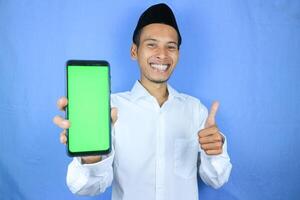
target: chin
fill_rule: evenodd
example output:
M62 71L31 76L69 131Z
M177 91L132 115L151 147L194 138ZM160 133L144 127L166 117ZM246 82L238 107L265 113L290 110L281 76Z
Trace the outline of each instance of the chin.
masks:
M168 78L166 79L149 79L151 82L159 84L165 83L170 79Z

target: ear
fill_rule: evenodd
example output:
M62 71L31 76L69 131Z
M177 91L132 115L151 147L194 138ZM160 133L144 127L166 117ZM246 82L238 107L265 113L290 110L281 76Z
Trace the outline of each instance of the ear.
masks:
M138 49L136 44L132 43L131 50L130 49L131 59L136 60L137 60L137 49Z

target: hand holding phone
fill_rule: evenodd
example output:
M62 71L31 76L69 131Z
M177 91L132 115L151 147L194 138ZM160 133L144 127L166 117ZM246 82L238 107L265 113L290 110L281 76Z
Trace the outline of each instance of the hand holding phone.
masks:
M60 99L60 103L67 109L67 120L65 120L60 116L54 117L58 125L65 129L62 134L62 138L67 137L63 142L67 142L68 156L83 156L108 154L111 149L111 136L110 132L111 127L110 110L110 69L108 61L74 60L68 60L66 69L67 81L67 99ZM72 126L70 126L70 122L72 122Z
M70 122L64 118L58 115L56 115L53 119L54 124L63 129L63 130L60 134L60 141L61 143L66 145L67 143L66 128L67 130L70 126ZM100 161L101 160L101 156L82 156L81 158L84 163L89 164L95 163ZM66 97L62 97L57 100L57 106L60 111L65 111L65 107L66 108L68 103L68 99ZM111 108L111 119L113 125L117 120L117 108L113 108L115 107Z

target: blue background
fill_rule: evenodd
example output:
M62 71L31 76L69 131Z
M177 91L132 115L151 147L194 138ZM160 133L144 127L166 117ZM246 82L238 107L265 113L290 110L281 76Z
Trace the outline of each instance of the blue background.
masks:
M187 1L171 0L166 2L174 9L183 39L183 43L180 52L180 61L169 83L178 90L197 97L208 107L216 98L221 104L217 117L217 123L228 139L228 149L233 165L233 169L229 182L219 190L212 189L200 181L199 188L201 200L234 199L249 200L284 199L291 200L300 198L300 160L298 155L300 142L300 106L300 0L251 0L239 1L195 0ZM66 156L65 147L59 143L59 134L61 130L52 123L53 116L60 113L56 108L56 100L65 93L65 62L69 59L107 59L112 65L112 91L117 92L131 89L132 85L139 76L139 71L136 62L131 60L129 52L133 30L141 13L149 6L157 1L128 0L124 1L61 1L57 0L47 1L0 0L0 173L0 200L110 199L110 190L98 197L78 197L71 194L65 183L65 176L70 158Z

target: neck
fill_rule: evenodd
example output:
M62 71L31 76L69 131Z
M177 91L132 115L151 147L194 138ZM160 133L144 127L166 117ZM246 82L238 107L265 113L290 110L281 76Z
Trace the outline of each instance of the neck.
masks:
M155 83L151 81L142 79L141 78L140 82L149 93L154 97L155 97L160 106L162 106L164 102L168 99L168 95L169 95L167 88L167 84L166 82L162 83Z

